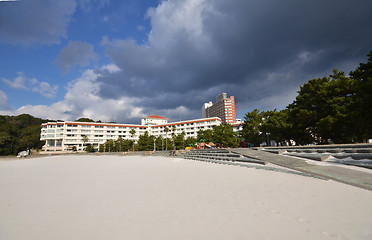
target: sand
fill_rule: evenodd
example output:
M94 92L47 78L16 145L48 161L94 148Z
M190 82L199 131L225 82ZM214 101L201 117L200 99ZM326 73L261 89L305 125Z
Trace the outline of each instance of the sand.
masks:
M77 239L81 240L110 239L173 239L324 239L372 239L372 192L337 182L277 172L172 158L128 156L52 156L31 159L0 161L0 239L7 240Z

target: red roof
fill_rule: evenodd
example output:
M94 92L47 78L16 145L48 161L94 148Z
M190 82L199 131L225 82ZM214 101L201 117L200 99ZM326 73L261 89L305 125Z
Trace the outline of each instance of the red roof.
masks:
M193 123L201 122L214 121L218 120L218 121L222 122L223 121L219 118L217 117L213 117L211 118L207 118L195 120L182 121L182 122L169 123L161 125L149 126L152 128L162 127L169 126L184 124Z
M162 117L158 115L154 115L146 117L147 118L160 119L167 119L169 118Z

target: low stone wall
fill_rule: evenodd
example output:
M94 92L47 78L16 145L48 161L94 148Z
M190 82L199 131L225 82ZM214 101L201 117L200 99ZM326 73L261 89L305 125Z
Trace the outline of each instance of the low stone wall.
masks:
M299 146L275 147L266 147L258 149L257 150L284 155L319 161L324 161L356 166L368 168L372 169L372 144L341 144L337 145L321 145Z
M264 147L256 147L255 149L261 150L262 149L335 149L340 148L344 149L346 148L350 149L367 148L371 148L372 150L372 144L370 143L362 143L360 144L341 144L321 145L316 145L296 146L280 146L276 147L272 146Z

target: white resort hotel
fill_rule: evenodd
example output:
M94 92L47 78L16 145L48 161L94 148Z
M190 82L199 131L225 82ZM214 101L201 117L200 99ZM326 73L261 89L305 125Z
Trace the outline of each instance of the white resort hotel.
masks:
M42 124L40 140L45 141L43 151L65 151L72 150L74 146L78 150L83 150L87 144L91 144L94 148L98 148L100 144L104 144L108 140L116 140L119 138L137 141L140 135L143 135L147 131L149 135L165 138L169 137L173 134L177 135L185 133L185 138L192 137L197 137L197 131L211 129L215 126L225 123L232 124L235 132L239 132L242 127L241 119L236 119L234 95L227 99L226 93L217 96L215 103L210 102L203 105L202 112L203 118L191 120L168 123L168 119L157 115L146 117L141 120L141 125L131 124L100 123L88 122L72 122L68 121L58 122L50 122ZM169 132L167 133L164 131L167 126ZM133 128L136 134L131 134Z
M192 137L196 137L199 130L203 130L212 129L214 126L222 124L222 120L217 117L199 119L184 121L168 123L168 119L157 115L152 115L141 120L141 125L127 124L102 123L86 122L71 122L67 121L63 122L50 122L42 124L40 140L45 140L46 142L43 148L44 151L66 151L71 150L75 146L77 150L83 150L87 144L92 144L94 148L98 148L99 144L103 144L108 140L116 140L120 137L123 139L127 139L137 141L140 135L143 135L147 131L149 135L157 137L160 136L164 138L170 137L175 125L175 130L174 134L178 135L185 131L185 138ZM136 130L134 136L130 133L132 129ZM168 134L163 130L167 127L169 130Z

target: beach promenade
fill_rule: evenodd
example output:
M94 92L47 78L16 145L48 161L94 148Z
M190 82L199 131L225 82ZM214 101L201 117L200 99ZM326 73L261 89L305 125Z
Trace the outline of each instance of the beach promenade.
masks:
M231 149L231 151L244 155L248 157L254 158L280 166L291 169L321 177L337 181L362 188L372 191L372 169L366 170L360 167L354 167L331 164L324 163L311 160L307 160L296 158L289 156L285 156L268 152L263 151L244 148L238 149Z
M372 191L331 180L273 171L189 160L178 158L144 156L67 155L7 160L0 160L0 239L12 240L69 239L90 240L103 239L231 239L372 239ZM274 164L268 163L266 166L275 168Z

